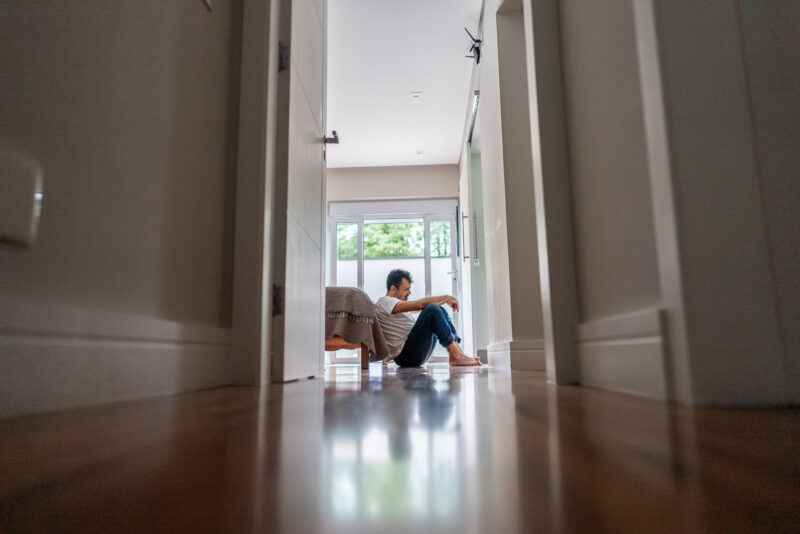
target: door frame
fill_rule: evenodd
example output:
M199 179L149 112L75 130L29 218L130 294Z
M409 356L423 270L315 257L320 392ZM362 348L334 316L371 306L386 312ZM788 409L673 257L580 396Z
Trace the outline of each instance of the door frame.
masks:
M269 355L271 304L272 299L270 263L272 236L272 189L275 179L275 141L278 63L278 18L282 0L243 0L243 13L238 136L231 339L231 349L227 371L230 383L240 385L263 385L269 383ZM528 57L529 96L536 129L553 133L556 140L541 150L542 159L556 161L555 168L537 169L536 177L543 173L550 184L568 175L565 154L563 96L560 73L561 61L558 45L558 25L551 22L557 18L556 0L522 0L528 54L533 48L535 57ZM555 337L553 332L546 332L548 377L551 382L571 384L578 380L574 336ZM546 279L542 283L548 294L562 290L565 303L560 310L544 309L556 324L563 322L570 329L576 323L577 311L575 282L566 275L558 280ZM558 240L549 240L544 248L551 256L557 247L561 253L556 264L574 269L574 259L568 245L559 247ZM568 197L556 187L546 205L569 208ZM539 116L538 101L551 96L556 103L551 114L546 117ZM566 217L570 210L549 209L547 215L548 221ZM549 223L546 232L548 236L557 225Z
M394 220L407 218L422 219L424 227L424 256L426 296L431 296L432 285L431 274L432 261L430 246L430 223L437 221L449 221L451 225L450 241L452 282L451 287L451 294L461 301L461 284L460 257L463 252L460 248L462 227L458 224L459 206L457 198L440 199L398 200L388 199L377 201L329 202L327 211L328 259L329 285L336 285L337 278L338 242L337 227L339 223L357 225L357 284L363 291L364 279L363 227L365 220ZM329 356L330 363L359 363L358 354L347 357L332 352ZM463 314L453 311L453 319L458 331L463 333ZM447 356L431 356L430 362L447 361ZM453 212L444 206L453 205ZM394 209L398 204L405 207ZM354 214L361 209L366 211Z
M270 381L269 371L270 367L269 351L272 298L270 259L271 255L272 233L273 191L275 180L278 79L278 44L281 0L244 0L243 8L238 137L232 308L231 345L227 371L230 384L263 386Z

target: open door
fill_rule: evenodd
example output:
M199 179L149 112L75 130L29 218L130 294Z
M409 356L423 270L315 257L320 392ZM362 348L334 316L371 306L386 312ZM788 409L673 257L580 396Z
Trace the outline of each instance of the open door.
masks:
M326 0L280 0L278 101L275 190L273 220L273 244L271 263L273 291L271 381L279 382L320 375L324 365L324 250L325 138Z

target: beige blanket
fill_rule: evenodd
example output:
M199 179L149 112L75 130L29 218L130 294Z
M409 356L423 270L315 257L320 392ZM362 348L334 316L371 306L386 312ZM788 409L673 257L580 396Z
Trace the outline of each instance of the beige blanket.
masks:
M349 343L363 344L368 348L370 355L370 361L381 360L389 355L389 349L376 318L376 311L375 306L366 293L357 288L347 287L326 287L326 315L325 336L326 340L337 335Z

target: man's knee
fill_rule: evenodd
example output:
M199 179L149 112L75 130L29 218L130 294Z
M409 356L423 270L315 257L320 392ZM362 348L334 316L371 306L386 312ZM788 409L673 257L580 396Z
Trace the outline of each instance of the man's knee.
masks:
M427 315L431 315L440 317L447 318L448 316L446 309L442 306L434 303L429 303L424 306L423 311Z
M434 312L436 312L437 309L441 309L441 306L437 304L433 303L429 303L424 306L423 311L428 311L429 313Z

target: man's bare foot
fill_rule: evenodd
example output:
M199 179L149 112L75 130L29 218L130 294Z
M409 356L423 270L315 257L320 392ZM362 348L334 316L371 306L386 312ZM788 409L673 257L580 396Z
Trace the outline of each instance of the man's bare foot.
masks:
M451 355L449 358L449 366L482 366L481 362L471 357L467 356L463 354L457 355Z
M449 366L482 366L481 362L477 359L468 356L462 352L458 344L455 341L446 347L449 355Z
M470 366L477 367L483 365L479 362L472 358L464 356L466 357L455 357L457 358L451 357L449 359L449 366Z

